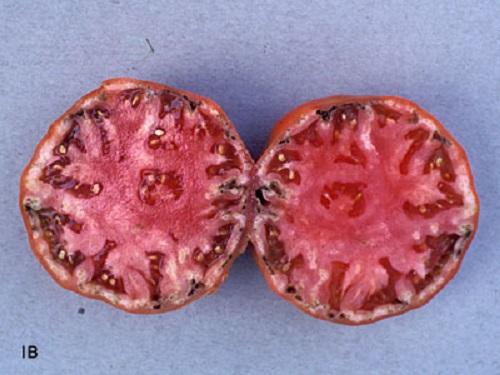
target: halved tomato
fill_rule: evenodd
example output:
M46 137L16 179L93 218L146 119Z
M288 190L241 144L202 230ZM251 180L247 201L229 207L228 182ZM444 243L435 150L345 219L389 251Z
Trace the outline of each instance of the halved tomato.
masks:
M20 205L32 249L42 264L57 282L64 287L90 297L97 298L131 312L151 313L175 309L216 290L225 278L234 259L244 250L247 240L250 181L253 162L233 125L219 106L210 100L195 94L155 83L130 79L112 79L82 98L52 124L46 136L42 139L20 179Z
M345 324L368 323L415 308L427 302L455 275L477 228L479 205L468 160L463 149L445 128L432 116L414 103L399 97L368 97L338 96L311 101L291 111L274 128L268 147L256 165L256 211L251 234L256 260L271 288L278 294L315 317Z

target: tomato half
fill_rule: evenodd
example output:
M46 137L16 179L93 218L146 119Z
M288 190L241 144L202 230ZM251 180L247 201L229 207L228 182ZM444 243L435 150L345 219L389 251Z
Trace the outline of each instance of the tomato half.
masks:
M33 252L52 277L64 287L90 297L97 298L131 312L148 313L168 311L182 306L217 289L227 275L229 267L246 246L247 236L250 185L253 162L233 125L219 106L209 99L189 92L151 82L123 78L105 81L98 89L84 96L51 125L22 174L20 186L20 206Z
M363 324L405 312L426 303L455 275L477 228L479 203L465 151L452 136L435 118L411 101L399 97L353 96L337 96L312 101L299 106L284 117L274 128L267 149L256 164L256 211L251 236L257 262L271 288L279 295L315 317L345 324Z

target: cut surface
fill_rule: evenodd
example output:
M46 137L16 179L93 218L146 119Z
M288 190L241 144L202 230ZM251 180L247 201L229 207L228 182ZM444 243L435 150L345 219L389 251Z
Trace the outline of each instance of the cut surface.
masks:
M397 98L367 98L345 97L317 101L300 107L282 121L269 147L257 164L257 211L251 236L255 247L256 258L272 288L281 295L316 317L346 323L366 323L405 311L425 303L454 275L476 228L479 206L467 160L461 148L435 119L411 102Z
M153 83L126 79L105 81L99 89L83 98L50 127L49 132L39 145L21 180L21 206L34 252L54 278L64 286L86 295L99 298L132 312L156 312L177 308L215 289L223 280L231 263L245 246L247 218L246 211L252 161L234 128L220 108L211 101L193 94Z

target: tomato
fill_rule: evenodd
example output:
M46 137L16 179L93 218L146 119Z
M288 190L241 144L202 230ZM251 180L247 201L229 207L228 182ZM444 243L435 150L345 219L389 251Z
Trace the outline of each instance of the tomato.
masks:
M479 211L479 202L469 164L464 150L445 128L431 115L411 101L397 97L371 97L337 96L312 101L295 108L274 127L267 149L257 162L255 181L255 217L250 235L256 260L270 287L279 295L314 317L344 324L364 324L414 309L429 301L456 273L477 228Z
M20 185L20 206L33 252L52 277L64 287L89 297L100 299L122 309L136 313L162 312L178 308L217 289L225 278L232 263L246 246L249 211L250 178L253 162L234 127L220 107L211 100L189 92L151 82L123 78L105 81L98 89L84 96L51 125L22 174Z

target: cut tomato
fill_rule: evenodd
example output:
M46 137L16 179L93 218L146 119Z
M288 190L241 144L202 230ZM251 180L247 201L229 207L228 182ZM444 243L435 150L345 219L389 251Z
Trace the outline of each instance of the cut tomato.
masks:
M479 204L467 158L462 148L435 118L410 101L395 97L356 97L342 96L316 100L298 107L281 120L274 129L269 145L256 165L256 214L251 234L256 259L270 287L281 296L315 317L345 324L368 323L418 307L435 295L456 273L477 228Z
M98 298L131 312L160 312L177 308L215 290L225 278L232 262L245 248L247 236L249 186L253 162L235 129L220 107L210 100L195 94L150 82L127 79L113 79L103 83L101 87L85 96L53 123L21 177L20 194L21 209L34 253L53 278L64 287L90 297Z

